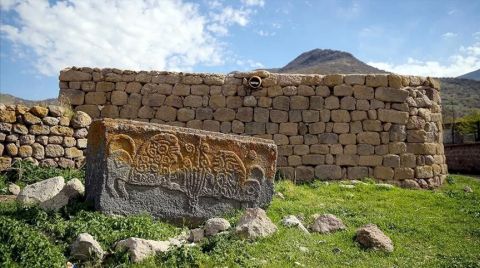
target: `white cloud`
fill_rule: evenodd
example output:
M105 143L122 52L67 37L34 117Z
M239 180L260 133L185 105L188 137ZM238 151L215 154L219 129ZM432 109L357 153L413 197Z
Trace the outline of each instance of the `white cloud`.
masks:
M241 0L242 3L247 6L258 6L263 7L265 5L265 1L263 0Z
M442 33L442 38L447 39L453 38L457 37L457 34L452 32L447 32L443 34Z
M242 7L235 9L213 0L209 11L202 15L198 5L185 2L181 0L144 0L140 1L118 0L105 1L85 0L69 0L50 3L46 0L31 0L19 2L12 0L1 0L1 8L15 15L15 24L1 24L0 29L1 36L12 42L18 54L27 54L40 74L47 75L57 75L60 69L71 65L80 66L111 67L131 69L182 70L190 70L197 65L219 65L223 63L226 50L225 45L219 37L228 33L229 27L236 25L243 27L249 23L250 9Z
M276 34L276 32L272 32L264 30L257 30L256 33L261 36L264 37L268 37L277 35Z
M427 61L410 58L408 58L406 63L398 64L399 65L383 62L368 62L368 64L378 68L400 74L411 75L431 76L438 77L455 77L475 70L480 69L480 42L477 42L472 45L467 47L460 47L457 53L449 57L447 62L443 64L438 61Z
M241 70L248 70L264 68L265 67L262 63L249 59L245 60L239 59L237 59L235 63L243 69Z

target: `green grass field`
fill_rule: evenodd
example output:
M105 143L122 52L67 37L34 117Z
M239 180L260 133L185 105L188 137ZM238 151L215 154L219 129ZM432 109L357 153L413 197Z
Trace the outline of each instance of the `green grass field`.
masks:
M186 228L176 227L152 219L146 215L130 217L109 217L93 211L88 205L80 201L72 204L56 213L47 213L37 208L21 208L13 202L0 203L0 267L63 267L68 260L68 246L80 232L90 232L110 254L103 263L84 263L85 266L138 267L331 267L480 267L480 180L453 174L441 188L433 191L400 189L396 187L392 189L381 188L372 183L357 186L353 189L342 188L339 183L316 182L308 185L295 185L286 180L276 183L276 190L284 194L285 199L274 198L266 212L279 228L278 232L270 237L251 242L238 239L233 235L223 235L208 239L194 247L183 247L153 257L140 264L130 264L126 254L112 252L110 248L115 241L132 236L150 239L165 239L181 233ZM299 229L283 227L280 223L283 216L291 214L304 216L306 224L310 224L314 213L331 213L341 218L347 226L347 230L327 235L317 234L305 235ZM375 223L393 240L395 248L393 253L376 252L362 249L354 240L355 230L366 223ZM224 216L234 224L241 212ZM464 185L469 185L475 193L464 193ZM308 252L301 251L300 247L308 247ZM5 185L6 175L0 178Z

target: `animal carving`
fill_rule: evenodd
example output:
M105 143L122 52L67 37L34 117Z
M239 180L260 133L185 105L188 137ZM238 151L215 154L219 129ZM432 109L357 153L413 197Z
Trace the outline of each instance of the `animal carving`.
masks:
M128 198L128 193L126 189L126 184L142 186L161 187L182 192L188 197L188 205L192 210L196 209L200 196L221 196L231 199L242 200L246 197L256 198L260 189L259 178L247 178L247 170L243 162L236 153L226 150L212 151L209 144L201 138L197 146L191 143L187 143L181 146L178 138L172 133L162 133L153 136L143 143L137 151L134 140L128 136L122 134L114 136L109 143L108 148L109 156L108 160L112 175L107 182L107 188L114 197L123 197Z

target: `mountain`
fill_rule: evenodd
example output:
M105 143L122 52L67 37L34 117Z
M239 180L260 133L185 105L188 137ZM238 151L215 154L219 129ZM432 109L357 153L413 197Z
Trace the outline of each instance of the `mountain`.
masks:
M45 105L58 104L58 100L56 99L48 99L36 101L31 100L27 100L13 96L14 95L0 93L0 103L8 105L11 104L23 104L27 106L41 105Z
M321 74L342 73L346 74L357 73L365 74L368 73L388 73L369 65L359 60L349 53L341 51L326 49L316 49L303 53L297 57L282 68L273 68L268 70L272 72L283 73L294 73ZM440 78L443 114L446 121L452 117L452 105L454 108L456 118L466 115L471 109L480 109L480 69L457 78Z
M479 81L480 81L480 69L478 69L478 70L470 72L470 73L465 74L458 77L456 78L469 79Z
M315 49L304 53L303 53L283 67L268 69L272 72L283 73L295 73L318 74L324 74L341 73L345 74L356 73L386 73L386 72L366 64L356 58L351 53L336 50L324 49Z

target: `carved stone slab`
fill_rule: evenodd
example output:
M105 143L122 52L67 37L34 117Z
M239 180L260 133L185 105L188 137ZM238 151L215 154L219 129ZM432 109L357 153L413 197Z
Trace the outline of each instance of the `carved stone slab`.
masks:
M86 175L86 198L94 202L95 208L108 214L116 214L125 215L143 213L149 213L155 217L177 221L196 222L237 209L249 207L264 207L271 201L273 193L273 179L275 174L277 153L276 146L272 141L257 138L224 134L199 130L126 120L105 119L95 121L90 127L88 137Z

